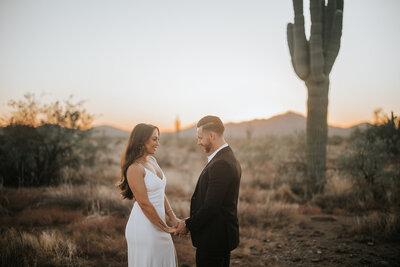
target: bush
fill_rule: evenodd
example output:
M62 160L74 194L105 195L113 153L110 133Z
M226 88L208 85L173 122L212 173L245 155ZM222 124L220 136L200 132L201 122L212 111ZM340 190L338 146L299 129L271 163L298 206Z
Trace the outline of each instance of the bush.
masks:
M51 185L58 184L62 179L62 170L67 167L75 169L79 167L84 160L85 155L80 149L80 143L85 141L89 136L88 132L66 128L58 125L45 125L35 128L31 126L21 125L10 125L3 129L3 133L0 137L0 175L3 179L4 186L11 186L15 187L24 186L30 186Z
M383 140L375 138L373 139L369 138L368 131L363 132L357 129L352 135L346 152L339 157L339 166L351 173L355 177L362 177L370 184L374 184L377 177L383 176L385 171L384 166L388 159L388 154L386 153L385 144Z
M0 178L5 186L17 187L24 186L56 185L63 180L65 170L70 169L77 170L83 165L93 165L98 157L100 148L104 149L103 145L91 138L91 129L87 130L93 117L82 108L82 102L74 104L67 100L63 106L58 101L49 105L42 105L31 95L27 94L24 101L10 101L9 105L16 109L9 118L2 118L2 121L8 123L0 133Z
M300 132L287 136L281 137L279 148L275 151L274 160L275 164L277 167L277 177L276 181L277 185L282 184L288 183L292 191L299 196L308 197L308 191L307 189L308 185L307 176L306 153L306 139L305 132Z
M399 120L392 115L390 119L387 115L382 119L378 118L374 125L371 125L364 130L356 129L349 138L347 150L338 157L338 165L340 169L352 175L358 183L359 191L364 193L360 196L364 201L371 193L374 200L387 201L388 191L398 191L400 179L400 137Z

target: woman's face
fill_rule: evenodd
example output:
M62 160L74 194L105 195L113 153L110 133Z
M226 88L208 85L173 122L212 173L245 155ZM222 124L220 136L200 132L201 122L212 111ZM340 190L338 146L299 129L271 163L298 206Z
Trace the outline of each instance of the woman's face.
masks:
M154 129L154 130L151 137L146 141L145 146L146 153L151 154L155 154L156 150L159 145L159 134L157 129Z

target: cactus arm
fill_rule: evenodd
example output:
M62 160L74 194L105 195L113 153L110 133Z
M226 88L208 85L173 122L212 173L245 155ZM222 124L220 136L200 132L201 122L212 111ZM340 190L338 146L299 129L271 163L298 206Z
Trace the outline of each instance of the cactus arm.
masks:
M295 67L294 68L296 72L300 79L305 80L308 78L310 72L309 63L309 49L307 40L305 34L304 22L303 9L303 0L293 0L293 4L295 13L293 31L293 52L292 61Z
M294 61L294 55L293 32L293 26L295 26L291 23L288 23L287 28L287 38L291 60L293 67L294 70L296 74L300 77L301 73L298 72L296 68L296 65Z
M325 57L325 49L324 51L325 45L325 40L326 42L325 35L327 30L326 27L326 11L327 7L325 5L325 0L321 0L323 1L320 1L321 7L321 14L322 32L322 42L323 54Z
M326 56L326 53L328 49L328 46L331 34L333 19L336 8L336 0L329 0L325 10L325 18L324 25L325 23L324 40L324 56Z
M293 61L293 25L292 23L288 23L287 28L287 38L289 49L290 55L292 59L292 63Z
M323 43L323 37L322 39L323 32L322 15L322 11L321 0L311 0L310 3L311 18L312 24L311 24L310 47L310 65L311 77L314 82L321 82L325 79L324 68Z
M344 1L345 0L337 0L336 9L338 9L342 11L343 11Z
M324 71L325 75L326 73L328 76L332 69L334 63L339 51L342 32L343 14L342 10L336 10L334 18L332 30L329 44L327 49L326 56Z

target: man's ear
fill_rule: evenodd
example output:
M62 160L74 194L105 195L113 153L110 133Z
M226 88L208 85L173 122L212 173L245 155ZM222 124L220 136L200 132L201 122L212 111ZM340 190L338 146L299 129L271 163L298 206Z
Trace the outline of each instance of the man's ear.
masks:
M210 139L213 141L215 141L216 137L216 133L212 131L210 131Z

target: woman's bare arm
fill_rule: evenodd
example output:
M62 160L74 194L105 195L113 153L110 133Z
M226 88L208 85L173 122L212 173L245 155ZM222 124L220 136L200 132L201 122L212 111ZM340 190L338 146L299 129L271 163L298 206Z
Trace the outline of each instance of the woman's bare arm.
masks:
M177 218L170 204L166 195L164 197L164 203L165 211L168 216L171 220L173 227L177 226L180 220Z
M148 199L147 190L144 182L145 170L141 167L136 164L132 164L127 171L127 177L128 183L132 191L135 198L146 217L154 224L158 226L162 230L168 233L173 233L174 229L168 226L161 218L152 204Z

